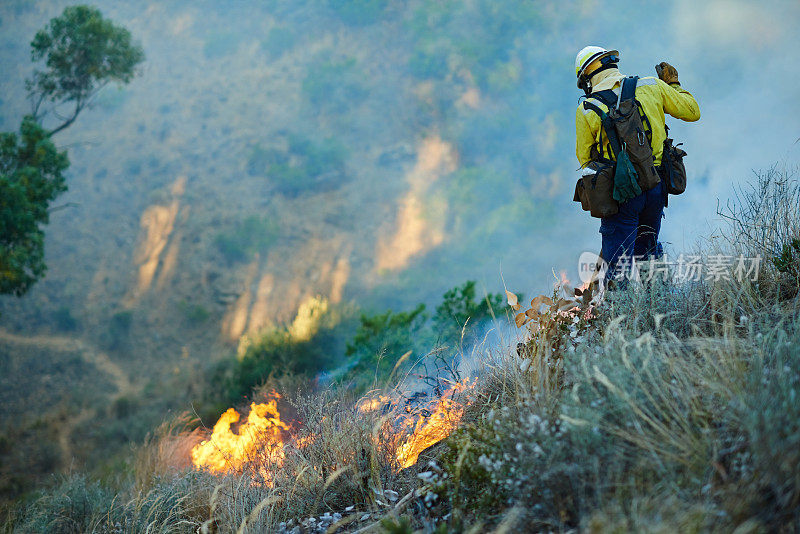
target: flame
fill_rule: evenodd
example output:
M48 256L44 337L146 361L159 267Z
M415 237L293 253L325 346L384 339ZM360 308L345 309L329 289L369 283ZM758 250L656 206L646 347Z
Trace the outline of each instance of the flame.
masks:
M361 398L356 405L357 410L362 413L368 413L377 411L382 408L391 405L392 401L388 396L382 395L378 395L377 397L371 398Z
M296 429L282 420L277 403L281 396L273 391L266 403L252 403L246 420L235 433L232 426L239 422L241 415L232 407L220 416L210 437L192 448L190 455L193 467L221 474L232 472L240 472L249 465L255 467L262 481L269 485L273 480L271 470L283 466L285 455L284 446L289 443L298 448L305 448L315 441L315 435L299 436L290 434ZM387 424L392 436L391 441L396 444L394 455L398 465L402 468L413 467L422 451L446 438L457 426L464 414L466 401L454 398L457 394L476 387L468 378L454 384L439 397L423 405L412 409L407 402L402 404L395 398L385 395L374 395L360 399L355 406L358 412L366 414L381 410L388 413Z
M414 428L410 435L398 448L396 452L396 458L402 469L415 465L421 452L444 439L455 429L464 414L465 404L454 399L455 394L463 391L468 388L474 388L475 384L469 385L470 378L468 378L456 384L444 393L442 397L429 403L428 408L422 410L412 418L408 418L404 422L407 427ZM426 417L427 412L431 414Z
M276 401L281 397L277 393L273 392L269 401L265 403L251 403L250 410L246 421L238 428L238 433L234 433L230 427L239 421L241 415L233 408L228 409L218 420L209 439L201 442L191 450L192 463L195 467L219 473L241 470L247 462L252 460L257 453L269 463L273 465L282 465L284 456L283 445L283 434L291 428L281 420Z

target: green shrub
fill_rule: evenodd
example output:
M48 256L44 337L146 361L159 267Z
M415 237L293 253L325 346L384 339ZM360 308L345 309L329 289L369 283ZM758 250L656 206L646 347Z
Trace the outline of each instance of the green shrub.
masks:
M310 340L296 341L285 329L276 329L263 334L250 345L239 360L224 360L211 371L209 381L213 389L208 401L215 405L228 405L237 403L250 394L255 387L265 382L268 378L295 375L311 376L329 368L335 363L340 350L340 334L331 326L321 328Z
M233 263L250 261L256 253L264 253L276 242L280 234L279 225L273 219L268 217L248 216L234 224L233 228L229 231L220 233L214 238L214 243L222 255L229 263ZM197 320L204 321L203 315L208 316L200 310L187 304L183 309L190 320L194 322Z
M185 301L180 301L179 307L190 324L195 325L202 325L210 318L211 313L207 308L200 304L191 304Z
M42 532L67 534L99 531L105 524L108 528L107 519L117 511L120 505L115 502L115 493L97 483L89 481L84 475L63 479L59 485L39 497L26 509L16 530L23 532Z
M255 176L259 175L267 177L274 186L277 192L288 197L295 197L313 190L322 191L337 187L346 177L346 161L348 154L346 147L335 138L327 138L317 141L295 134L287 136L285 149L265 148L259 145L253 148L247 164L248 173Z
M308 68L306 75L302 83L302 91L308 102L316 109L327 113L340 114L359 106L368 94L366 83L367 77L358 67L355 58L336 59L327 57L323 57L312 62Z
M787 325L777 328L764 328L763 332L753 331L761 346L754 355L745 388L730 405L742 425L742 433L729 440L719 457L733 484L739 485L743 493L747 494L751 512L758 511L759 515L774 526L800 524L800 371L800 318L796 314ZM725 500L726 507L737 502L736 497ZM741 513L742 510L730 509L729 513Z
M101 332L100 337L102 346L108 350L120 350L126 347L130 340L130 332L133 321L133 312L129 310L123 310L114 313L111 317L105 330Z
M372 315L363 314L360 319L360 324L351 341L347 343L346 355L350 357L353 364L351 373L361 384L369 384L374 377L380 382L388 379L400 358L408 351L418 352L425 346L421 334L428 318L424 304L420 304L410 312L394 312L390 310L383 313Z
M189 498L193 489L209 483L207 475L195 471L155 482L149 490L138 494L134 500L128 502L106 485L81 475L62 478L59 484L43 493L24 508L14 527L15 532L44 532L58 534L77 534L87 532L122 533L147 532L174 533L199 530L201 524L208 514L208 502L191 502ZM211 495L202 495L207 501Z
M69 307L65 306L61 306L53 313L53 320L57 329L63 331L75 331L78 326L78 322L73 315Z
M772 258L773 263L779 272L791 274L796 277L800 276L800 239L793 238L789 243L784 243L781 249L780 254Z
M475 336L479 335L478 327L486 321L492 319L504 306L505 297L500 294L487 294L476 302L476 281L468 281L444 293L442 302L436 309L436 313L433 318L433 325L435 333L446 341L456 343L460 341L463 331L466 341L474 341ZM464 329L468 325L473 328Z

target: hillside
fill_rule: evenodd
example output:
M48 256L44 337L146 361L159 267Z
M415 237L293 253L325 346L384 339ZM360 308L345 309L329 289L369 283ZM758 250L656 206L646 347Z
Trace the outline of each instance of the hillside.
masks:
M181 431L181 422L160 429L138 451L129 477L110 485L74 475L34 501L14 518L20 531L72 531L241 532L479 532L583 530L593 532L791 532L800 525L798 470L800 352L798 345L800 293L800 221L796 210L800 189L791 175L771 170L740 194L719 247L698 252L707 268L716 256L764 258L765 262L741 275L687 277L671 267L667 278L646 274L626 289L585 295L564 283L557 284L551 301L540 295L528 306L518 306L512 293L508 303L529 320L525 328L496 346L479 341L470 351L443 347L443 359L452 362L429 375L436 353L358 398L346 382L322 389L289 379L274 381L254 390L247 418L231 429L240 414L229 409L211 431ZM765 225L777 217L787 225ZM494 326L503 330L503 317Z
M621 2L534 3L521 0L459 2L375 0L279 0L230 2L94 2L108 17L126 26L146 51L142 72L125 88L107 87L75 124L56 139L70 153L69 186L47 228L47 277L23 298L0 297L0 382L5 410L0 418L1 498L14 499L53 481L51 475L84 469L103 478L131 468L130 449L163 421L194 410L208 426L232 404L240 408L254 385L282 368L269 359L275 354L302 354L290 371L325 383L347 372L353 359L385 344L372 338L348 355L363 312L370 318L390 310L403 314L423 302L431 313L447 290L476 279L477 298L503 291L503 282L534 294L547 291L554 271L572 276L579 253L598 248L597 225L572 205L575 88L571 64L576 50L591 40L607 40L609 24L621 28L618 44L631 71L650 76L656 59L678 57L683 79L702 103L706 127L702 132L675 125L675 133L689 148L696 189L669 209L665 236L677 253L689 247L716 209L709 198L726 198L746 168L761 168L797 154L789 118L800 115L792 89L797 79L782 60L798 39L792 23L800 18L795 2L777 2L754 13L745 6L727 24L711 24L726 8L714 2L686 17L692 2L630 10ZM28 109L23 81L31 74L29 43L35 32L72 2L9 0L0 5L1 129L11 132ZM322 310L323 318L305 340L283 338ZM431 325L413 347L415 358L438 346ZM391 340L395 359L410 349L406 330ZM648 38L666 27L671 47ZM752 124L772 124L753 137ZM734 126L729 116L734 104L739 113ZM765 89L761 77L778 80ZM416 327L412 316L400 329Z

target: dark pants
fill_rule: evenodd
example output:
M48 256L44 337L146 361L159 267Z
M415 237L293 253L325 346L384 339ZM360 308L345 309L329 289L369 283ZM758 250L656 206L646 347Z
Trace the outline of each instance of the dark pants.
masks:
M605 280L609 280L615 276L624 276L623 264L630 265L631 254L638 259L646 259L651 256L660 257L662 252L658 238L664 206L662 182L655 187L620 205L618 213L610 217L602 218L600 229L602 237L602 251L604 260L609 264ZM620 256L625 256L625 262L620 262Z

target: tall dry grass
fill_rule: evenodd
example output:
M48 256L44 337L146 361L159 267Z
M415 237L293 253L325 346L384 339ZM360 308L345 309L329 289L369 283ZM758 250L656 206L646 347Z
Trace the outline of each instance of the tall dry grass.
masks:
M461 360L470 358L481 377L456 433L424 453L415 467L400 471L394 459L398 439L384 413L359 411L346 388L317 391L302 390L285 396L301 423L279 464L262 448L239 472L222 476L191 470L172 461L192 438L168 428L141 448L131 481L113 489L77 476L29 505L16 521L18 531L93 532L423 532L546 531L736 532L796 531L800 526L800 311L795 259L785 253L800 229L798 187L788 176L775 169L759 176L752 189L743 190L728 212L730 225L704 247L707 254L763 256L757 280L704 279L692 282L653 281L608 294L601 304L572 317L552 311L539 315L536 333L520 345L509 335L497 346L475 345Z

